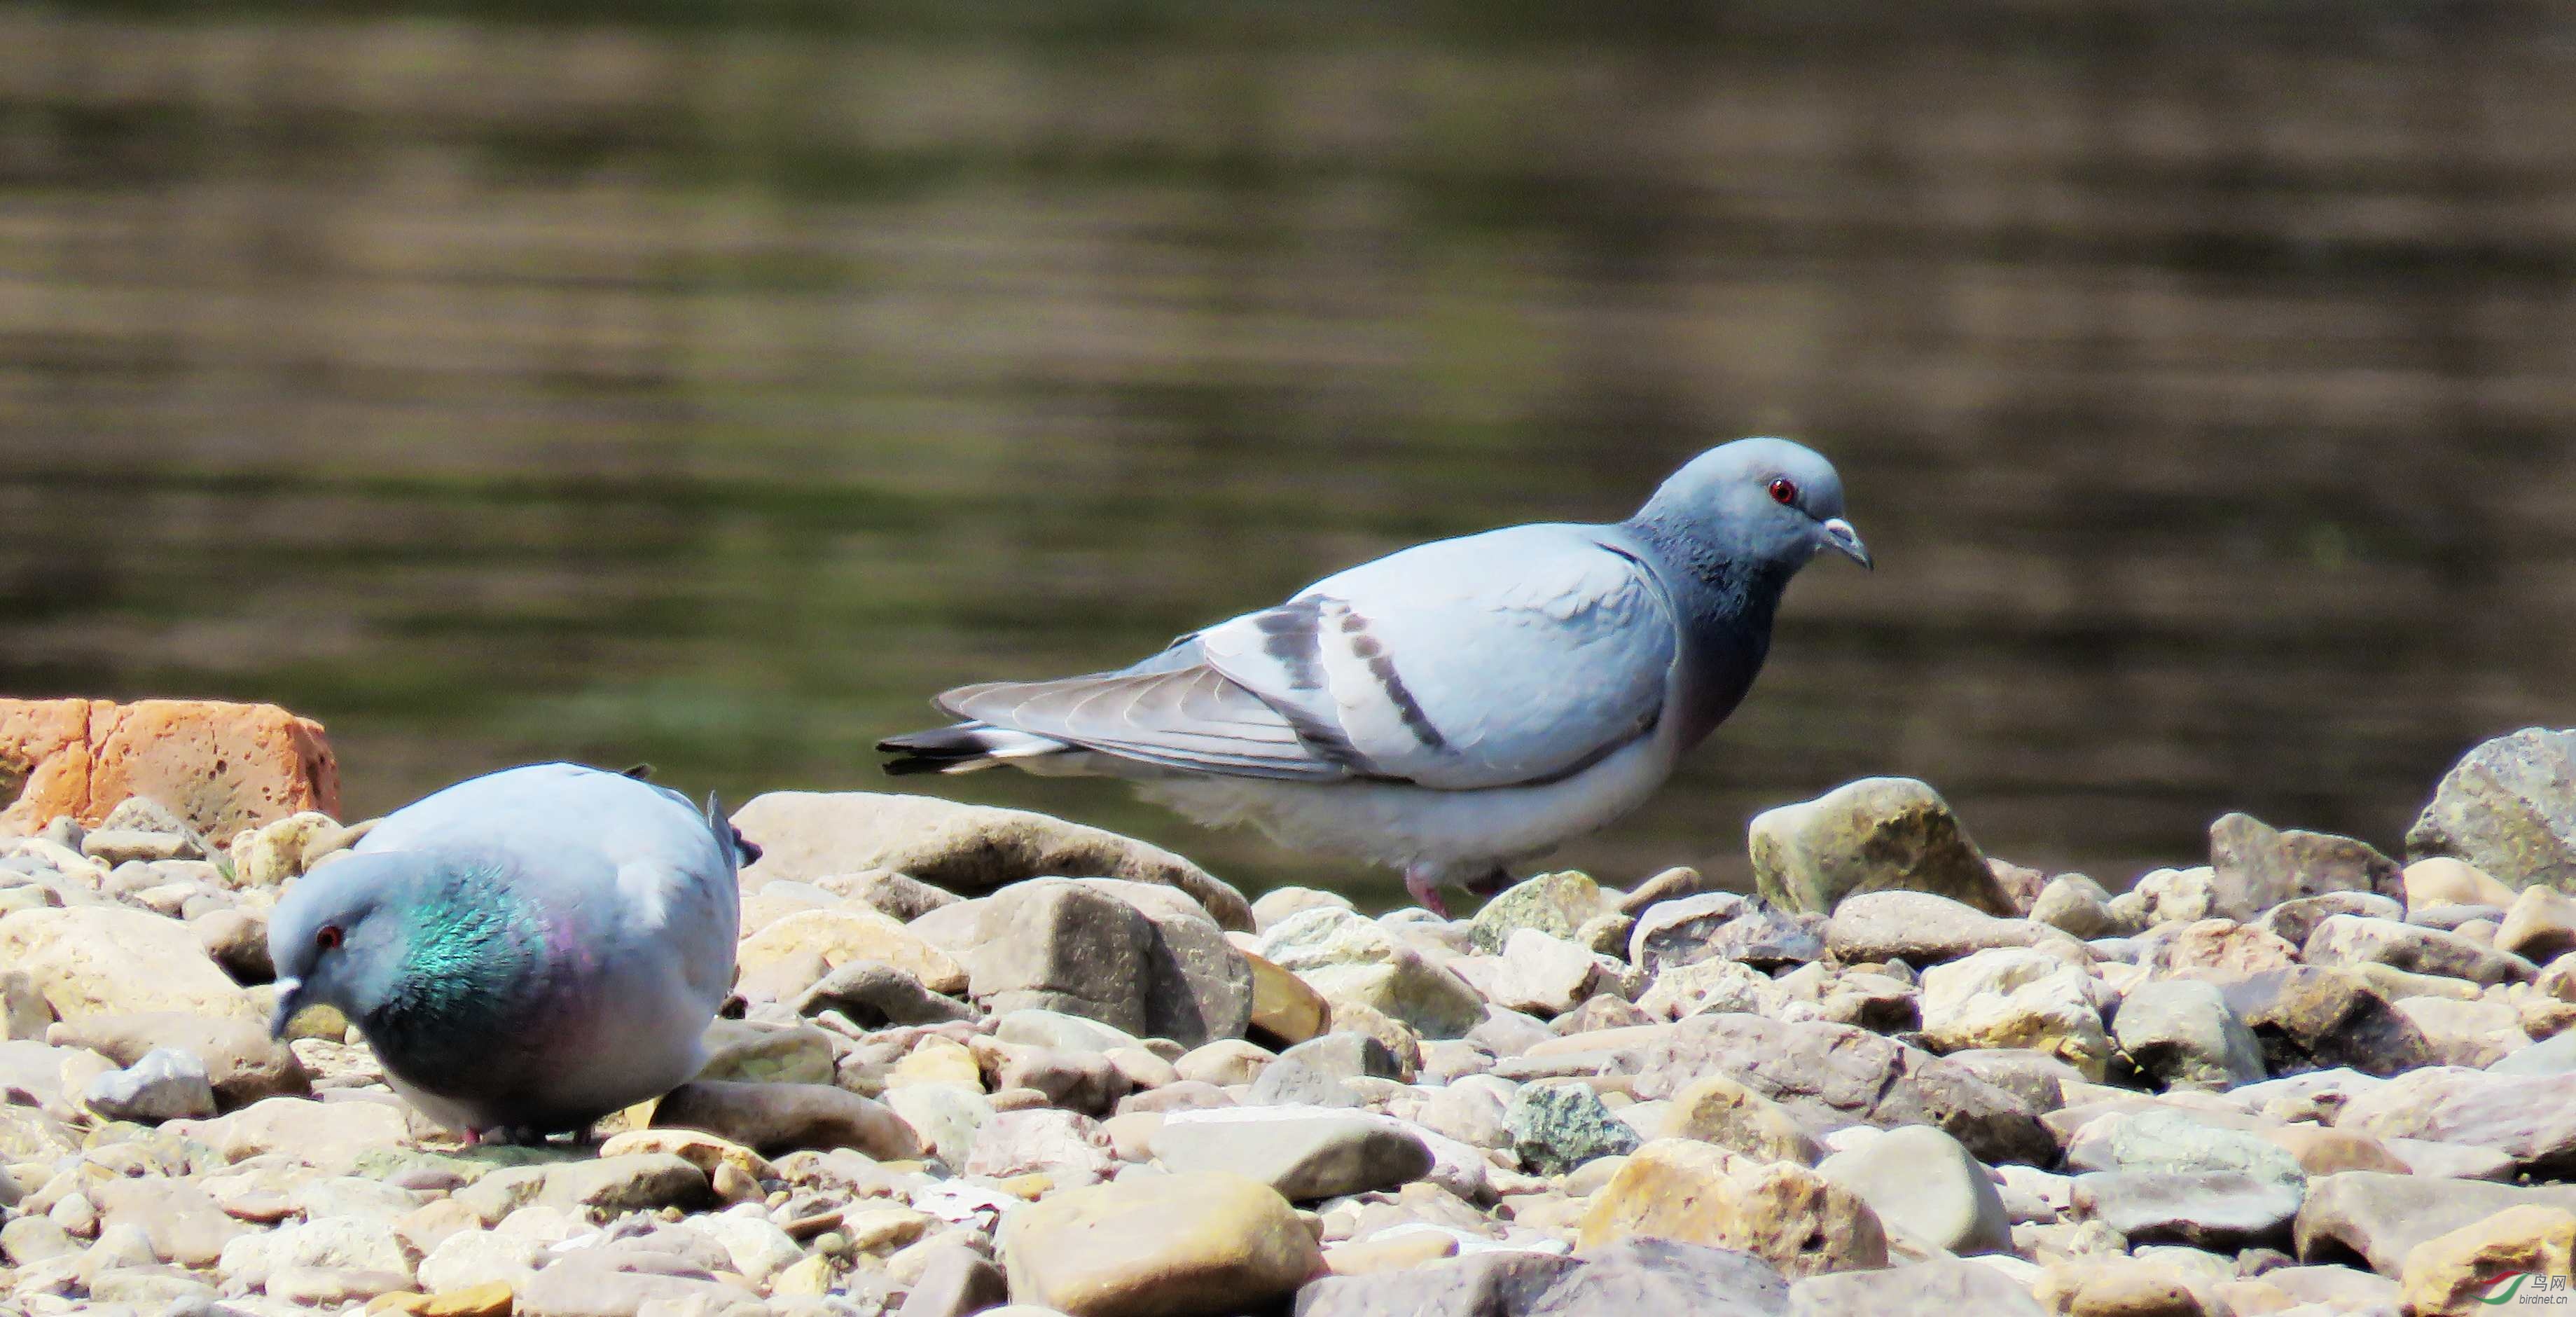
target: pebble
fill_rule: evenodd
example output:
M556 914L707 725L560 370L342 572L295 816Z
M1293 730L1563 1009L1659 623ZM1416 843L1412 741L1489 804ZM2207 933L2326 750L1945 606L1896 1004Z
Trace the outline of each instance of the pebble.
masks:
M1953 1137L1929 1126L1906 1126L1824 1159L1815 1169L1820 1178L1861 1198L1889 1229L1951 1254L2009 1252L2012 1242L2003 1200L1988 1170Z
M346 843L315 817L254 832L255 881L228 882L164 826L139 850L107 828L0 842L1 977L0 1088L24 1095L0 1110L0 1306L214 1304L282 1315L294 1305L448 1314L876 1311L956 1317L1014 1298L1061 1313L1445 1314L1505 1286L1523 1311L2357 1312L2460 1304L2465 1276L2566 1264L2576 1174L2576 900L2470 857L2424 856L2403 872L2358 841L2222 819L2207 867L2184 861L2115 896L2088 878L1988 863L1930 787L1877 779L1793 808L1757 828L1763 896L1716 892L1687 870L1618 893L1569 871L1520 882L1463 922L1410 911L1372 920L1332 893L1285 890L1233 905L1178 858L1029 815L924 813L1088 845L1116 865L944 891L888 854L980 874L956 830L923 849L882 828L847 846L784 806L786 864L745 878L744 1017L711 1027L709 1074L606 1125L598 1145L458 1150L404 1108L346 1022L305 1019L290 1046L267 1039L259 989L269 894ZM123 981L165 953L178 968L168 984Z
M1321 1246L1284 1197L1258 1181L1222 1172L1186 1172L1058 1192L1017 1214L1002 1253L1012 1296L1080 1313L1221 1312L1259 1307L1293 1291L1322 1269Z

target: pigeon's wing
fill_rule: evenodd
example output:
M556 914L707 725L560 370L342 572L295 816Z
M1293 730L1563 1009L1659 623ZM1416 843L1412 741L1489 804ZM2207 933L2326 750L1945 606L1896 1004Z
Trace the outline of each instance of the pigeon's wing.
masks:
M1321 581L1287 603L1208 628L1129 670L1059 680L970 686L940 696L940 706L959 717L1176 770L1293 781L1400 780L1449 790L1547 781L1577 772L1655 726L1679 641L1661 585L1637 557L1593 526L1528 526L1416 547Z
M1175 770L1286 780L1327 781L1349 776L1349 767L1317 752L1288 715L1206 664L1195 637L1188 637L1153 658L1126 670L1046 681L990 683L956 689L937 697L939 706L955 716Z
M1497 787L1555 780L1580 771L1651 730L1662 714L1679 644L1677 624L1664 590L1636 552L1601 527L1538 524L1419 546L1323 580L1284 605L1209 629L1196 637L1208 665L1283 714L1326 758L1347 761L1366 773L1448 790Z
M364 851L484 849L504 852L521 881L547 886L550 901L613 909L615 930L623 944L677 957L679 972L694 993L719 1002L729 987L739 913L735 861L729 837L720 839L698 808L677 792L618 774L570 764L549 763L504 770L453 785L383 818L358 845Z

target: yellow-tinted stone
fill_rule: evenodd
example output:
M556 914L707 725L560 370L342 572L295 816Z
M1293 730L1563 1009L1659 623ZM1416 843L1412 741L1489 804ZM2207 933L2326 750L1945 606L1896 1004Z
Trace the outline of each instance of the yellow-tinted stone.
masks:
M1818 1146L1786 1109L1724 1075L1708 1075L1688 1085L1672 1098L1659 1132L1660 1137L1697 1140L1740 1152L1761 1161L1814 1165L1822 1155Z
M59 1020L94 1015L170 1011L199 1015L264 1019L263 1009L216 964L187 923L124 906L93 905L23 910L0 917L0 964L24 971Z
M2199 1291L2213 1283L2186 1275L2177 1269L2124 1257L2071 1257L2048 1266L2034 1287L2034 1296L2052 1312L2072 1317L2206 1317L2210 1310Z
M745 978L752 978L773 961L817 953L834 969L850 959L876 960L910 974L934 993L962 993L968 986L967 973L955 959L887 915L868 907L808 910L784 916L743 941L736 956Z
M1322 1268L1321 1252L1312 1233L1284 1198L1258 1181L1226 1172L1197 1172L1130 1180L1065 1191L1015 1214L1003 1254L1014 1300L1054 1307L1074 1317L1120 1317L1259 1309L1288 1295Z
M774 1275L770 1281L770 1291L775 1297L819 1297L830 1292L833 1279L831 1261L818 1252L791 1264Z
M893 1067L886 1080L888 1089L923 1083L959 1083L978 1093L985 1092L982 1071L972 1051L967 1046L942 1036L929 1035L921 1038L907 1055Z
M612 1135L601 1143L597 1155L606 1158L632 1153L657 1152L675 1154L713 1176L719 1166L729 1165L756 1178L776 1178L775 1167L752 1150L707 1132L670 1128L648 1128Z
M2302 1124L2294 1124L2262 1130L2262 1137L2291 1152L2305 1174L2314 1177L2349 1171L2365 1171L2402 1175L2412 1174L2411 1169L2377 1138L2357 1132Z
M420 1317L509 1317L514 1308L514 1293L508 1282L493 1281L441 1293L430 1299L419 1311Z
M2508 1209L2414 1246L2405 1257L2399 1282L2409 1312L2440 1313L2475 1311L2508 1272L2562 1277L2576 1271L2576 1215L2562 1208L2529 1203Z
M1332 1030L1332 1012L1324 998L1303 980L1269 960L1246 951L1245 958L1252 971L1254 996L1249 1028L1270 1037L1283 1046L1294 1045Z
M902 1247L918 1240L938 1219L929 1214L908 1208L893 1207L846 1214L841 1230L853 1251L880 1252Z
M1682 1139L1658 1139L1635 1150L1624 1167L1595 1195L1578 1232L1578 1253L1590 1254L1635 1235L1753 1252L1792 1277L1888 1266L1886 1236L1878 1216L1855 1196L1826 1182L1811 1169L1792 1163L1761 1163L1710 1144Z
M2475 866L2453 857L2435 857L2417 861L2405 868L2402 878L2406 904L2411 912L2444 905L2485 905L2500 908L2511 907L2518 892Z
M1458 1246L1456 1237L1442 1231L1414 1231L1346 1244L1327 1250L1324 1255L1325 1266L1335 1275L1357 1275L1406 1269L1456 1255Z

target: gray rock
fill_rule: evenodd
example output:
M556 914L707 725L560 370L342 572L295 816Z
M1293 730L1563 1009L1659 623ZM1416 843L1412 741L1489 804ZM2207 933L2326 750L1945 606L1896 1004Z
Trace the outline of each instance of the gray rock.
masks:
M899 1025L922 1025L975 1019L978 1013L969 1005L927 990L913 975L881 962L856 959L845 961L796 997L791 1006L799 1015L814 1016L835 1009L861 1028L876 1029Z
M2410 857L2450 856L2463 859L2515 890L2541 884L2576 894L2576 731L2529 728L2481 744L2461 759L2442 779L2431 802L2409 832L2406 841Z
M773 1156L800 1149L852 1148L880 1160L903 1160L921 1155L918 1133L886 1107L858 1094L825 1084L695 1080L661 1097L654 1114L655 1126L700 1129Z
M1219 1037L1241 1037L1249 1023L1252 1004L1252 969L1214 923L1171 898L1170 890L1137 884L1106 885L1097 880L1041 879L1014 884L991 897L944 909L911 927L920 932L937 920L940 933L958 932L945 947L968 968L971 995L996 1014L1032 1007L1095 1019L1139 1037L1166 1037L1190 1048Z
M1699 870L1685 866L1675 866L1654 874L1618 898L1618 910L1633 916L1640 916L1653 905L1697 895L1709 890L1709 881Z
M2576 897L2549 887L2537 886L2525 889L2504 914L2494 937L2497 949L2543 964L2576 949Z
M2225 1089L2265 1078L2261 1046L2250 1029L2230 1008L2217 984L2200 980L2170 979L2141 983L2124 998L2113 1021L2114 1037L2134 1065L2161 1084Z
M1551 1018L1566 1012L1601 989L1615 989L1625 965L1605 961L1576 943L1532 929L1515 929L1497 959L1476 958L1488 967L1481 984L1486 996L1493 1004ZM1463 970L1468 961L1455 962Z
M2267 910L2286 901L2330 891L2362 891L2398 898L2403 895L2402 867L2366 843L2346 837L2295 830L2279 830L2238 812L2222 816L2211 826L2212 914L2249 923Z
M1626 943L1629 960L1650 972L1717 959L1736 961L1766 972L1819 959L1825 954L1824 915L1786 913L1757 898L1751 900L1731 893L1713 892L1662 902L1644 911Z
M2042 889L2031 908L2029 919L2050 926L2083 940L2138 931L2114 917L2109 907L2113 896L2097 882L2084 874L2064 874L2049 881Z
M1109 1178L1117 1165L1099 1123L1079 1114L1043 1108L999 1112L986 1121L975 1137L973 1148L961 1170L964 1174L1000 1178L1041 1171L1055 1178L1058 1188L1080 1187Z
M2517 1075L2453 1069L2429 1069L2410 1073L2351 1097L2335 1120L2337 1127L2389 1139L2413 1139L2493 1149L2513 1158L2519 1167L2536 1176L2558 1177L2576 1171L2576 1083L2561 1075Z
M823 875L811 880L811 886L869 906L899 921L908 923L935 910L960 902L958 895L900 872L878 869L856 873Z
M1260 1180L1294 1203L1397 1188L1430 1174L1435 1159L1423 1140L1381 1116L1285 1107L1241 1107L1174 1113L1152 1135L1152 1155L1174 1172L1225 1171Z
M1499 954L1514 932L1525 928L1570 941L1585 924L1604 911L1602 892L1592 878L1574 870L1540 875L1523 881L1492 897L1469 924L1469 941L1474 950L1487 954Z
M2404 919L2407 924L2443 931L2457 931L2464 925L2480 921L2500 923L2505 913L2503 907L2453 903L2409 909Z
M2455 978L2480 984L2527 981L2537 975L2537 967L2519 957L2504 953L2459 934L2392 921L2336 914L2318 923L2302 949L2302 958L2311 966L2355 966L2366 963L2384 964L2407 972Z
M1298 1291L1294 1317L1597 1317L1601 1314L1706 1314L1710 1317L1781 1317L1789 1311L1788 1284L1775 1268L1750 1253L1649 1238L1630 1238L1603 1248L1584 1259L1515 1250L1478 1252L1444 1262L1384 1274L1322 1277Z
M636 1153L592 1160L566 1163L547 1168L536 1201L554 1206L598 1209L605 1212L652 1211L669 1205L689 1209L707 1206L712 1200L707 1173L681 1157L667 1153Z
M2317 924L2334 915L2347 914L2369 918L2403 921L2406 909L2398 899L2371 892L2329 892L2281 903L2263 914L2255 925L2295 946L2304 946Z
M2258 1279L2288 1295L2294 1303L2313 1306L2330 1314L2352 1314L2356 1317L2396 1317L2401 1310L2398 1282L2352 1267L2329 1265L2277 1266L2260 1272Z
M650 1303L660 1311L692 1313L693 1317L761 1317L769 1311L754 1292L715 1280L709 1271L646 1250L596 1247L571 1251L541 1270L514 1296L514 1311L521 1317L633 1317Z
M2099 1135L2090 1132L2068 1151L2067 1164L2073 1169L2193 1174L2212 1172L2238 1173L2260 1181L2296 1188L2306 1181L2294 1153L2252 1132L2201 1121L2180 1110L2153 1106L2110 1118L2107 1131Z
M2479 1181L2395 1175L2356 1171L2321 1177L2311 1183L2295 1224L2295 1252L2305 1262L2335 1262L2354 1255L2385 1276L2399 1276L2406 1256L2416 1245L2513 1207L2534 1203L2576 1211L2576 1185L2553 1185L2525 1188Z
M732 823L765 851L762 859L742 872L744 890L755 891L773 878L813 882L817 877L876 869L896 871L954 893L984 893L1032 878L1106 877L1163 885L1185 892L1225 929L1250 932L1254 921L1242 894L1176 854L1130 838L1030 812L956 803L925 796L861 793L774 792L753 799L732 817Z
M216 1112L215 1095L204 1064L191 1053L163 1047L147 1053L130 1066L95 1076L83 1095L90 1108L106 1118L153 1124L175 1119L212 1117Z
M972 1046L994 1092L1025 1088L1043 1095L1049 1106L1099 1117L1110 1114L1133 1087L1129 1078L1102 1053L1017 1045L978 1039Z
M1985 1167L1953 1137L1929 1126L1906 1126L1826 1158L1815 1168L1824 1179L1860 1197L1888 1226L1922 1242L1956 1254L2011 1252L2013 1240L2002 1200Z
M167 1049L186 1052L202 1063L220 1109L233 1110L270 1097L308 1095L312 1090L311 1076L290 1048L270 1037L262 1022L236 1017L216 1017L177 1012L155 1012L138 1014L90 1015L52 1025L47 1038L59 1045L85 1047L103 1054L121 1066L132 1066L153 1051Z
M249 986L271 983L276 976L267 945L267 924L264 916L234 908L213 910L190 921L192 929L215 962L238 983Z
M1402 1060L1383 1040L1369 1034L1347 1031L1339 1031L1318 1036L1284 1050L1279 1059L1309 1066L1337 1079L1374 1078L1410 1082Z
M2100 1221L2134 1244L2175 1243L2220 1250L2289 1243L2292 1224L2303 1200L2305 1186L2231 1171L2201 1172L2122 1171L2078 1175L2073 1182L2073 1208L2080 1218Z
M896 1317L970 1317L1001 1306L1008 1300L1007 1278L1001 1268L973 1248L962 1244L940 1246L923 1267Z
M2032 1049L1971 1049L1948 1054L1942 1059L2017 1099L2025 1109L2040 1115L2063 1107L2068 1085L2087 1083L2079 1069L2052 1055Z
M1961 958L1982 949L2029 946L2038 938L2042 927L2026 919L1994 917L1953 899L1927 892L1893 890L1857 892L1846 898L1834 909L1825 941L1834 956L1846 963L1902 961L1918 968Z
M1253 1083L1247 1101L1256 1106L1287 1106L1347 1108L1363 1105L1357 1091L1341 1077L1304 1061L1283 1058L1269 1063Z
M104 1227L131 1226L145 1234L155 1259L201 1269L217 1264L226 1245L252 1229L226 1213L213 1196L193 1180L148 1176L99 1181L88 1190Z
M74 1238L58 1223L45 1215L18 1215L0 1227L0 1256L16 1267L23 1268L54 1258L78 1256L85 1247L84 1242Z
M1145 1042L1134 1035L1092 1019L1042 1009L1026 1008L997 1015L993 1021L993 1037L1003 1042L1068 1051L1108 1052L1119 1048L1144 1049ZM1216 1040L1215 1045L1242 1045L1239 1040Z
M2374 1075L2390 1075L2430 1063L2430 1042L2356 973L2308 965L2260 973L2220 985L2229 1007L2256 1034L2269 1074L2288 1075L2310 1070L2347 1067Z
M1835 1273L1806 1278L1791 1286L1789 1311L1793 1317L1972 1317L2047 1317L2048 1310L2036 1301L2028 1289L1993 1266L1959 1259L1943 1259L1873 1271Z
M202 857L203 848L185 834L121 828L115 829L100 828L86 834L82 849L86 856L112 866Z
M1947 1132L1989 1165L2010 1162L2044 1165L2056 1160L2058 1145L2031 1107L1963 1066L1856 1027L1822 1022L1785 1022L1743 1013L1717 1013L1688 1017L1637 1046L1630 1067L1638 1098L1669 1098L1703 1074L1722 1073L1824 1130L1860 1122L1887 1127L1925 1123Z
M1271 889L1252 902L1251 908L1258 930L1264 932L1290 916L1306 909L1328 907L1356 913L1356 906L1348 897L1340 893L1299 886L1286 886Z
M1845 897L1860 891L1909 890L1948 896L1995 916L2013 917L2021 913L1946 803L1929 785L1910 778L1869 778L1850 783L1815 800L1773 809L1754 818L1749 827L1752 865L1759 893L1776 906L1794 912L1832 913Z
M2489 1074L2517 1076L2543 1076L2576 1074L2576 1029L2570 1029L2508 1055L2486 1067Z
M2509 1002L2425 995L2398 996L2391 1005L2424 1035L2437 1064L2482 1068L2530 1047L2532 1041L2520 1026L2518 1011Z
M1506 1107L1504 1123L1511 1136L1513 1149L1527 1167L1539 1174L1560 1175L1596 1158L1633 1152L1642 1142L1635 1131L1616 1118L1603 1104L1590 1087L1574 1082L1524 1085Z
M1446 925L1373 921L1333 907L1313 907L1285 918L1264 934L1259 954L1303 981L1340 1011L1357 1003L1403 1023L1426 1039L1460 1038L1486 1020L1488 1004L1458 975L1434 960L1448 958L1446 948L1436 945L1430 955L1416 941L1439 942Z

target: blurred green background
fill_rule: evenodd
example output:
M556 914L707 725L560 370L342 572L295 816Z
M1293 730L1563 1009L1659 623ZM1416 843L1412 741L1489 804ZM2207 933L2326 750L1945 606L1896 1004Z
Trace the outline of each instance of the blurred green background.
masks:
M453 778L532 757L651 762L683 790L885 789L870 743L933 721L925 697L957 682L1100 669L1406 542L1523 520L1617 518L1698 448L1745 433L1792 433L1838 460L1879 571L1821 563L1797 584L1755 695L1646 811L1562 855L1622 884L1676 861L1740 871L1745 816L1867 772L1919 774L1944 789L1991 852L2124 883L2150 863L2198 859L2207 820L2229 807L2395 845L2438 772L2478 736L2576 713L2576 16L2561 2L1381 5L1368 3L457 3L22 4L0 9L0 679L11 694L198 695L277 701L329 723L354 813L376 813ZM1392 880L1195 828L1105 785L993 774L899 785L1061 813L1165 842L1251 889L1294 878L1393 893Z

